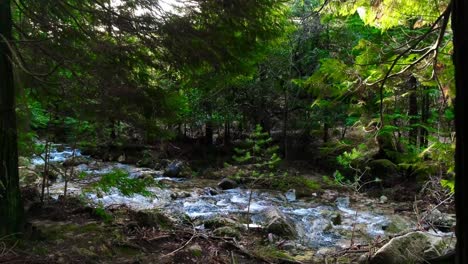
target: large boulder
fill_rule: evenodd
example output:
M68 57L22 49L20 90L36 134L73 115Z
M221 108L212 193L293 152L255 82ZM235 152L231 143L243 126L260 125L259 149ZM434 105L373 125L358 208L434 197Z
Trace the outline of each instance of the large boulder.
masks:
M294 224L291 219L275 207L269 207L262 212L266 220L266 228L267 232L280 236L293 238L297 236L297 231Z
M186 162L178 160L169 163L164 172L164 176L174 178L179 177L186 178L191 177L192 173L192 172L190 168Z
M88 159L82 156L77 156L69 158L62 163L63 166L66 167L72 167L77 166L83 164L89 164L90 162Z
M392 239L375 253L370 259L369 264L391 264L422 263L427 263L427 260L434 259L443 256L449 252L453 251L455 246L455 238L449 237L438 236L430 233L417 231L418 232L412 232L402 236L396 237Z
M233 189L238 187L238 185L236 181L226 178L225 178L218 183L218 187L222 189L222 190Z

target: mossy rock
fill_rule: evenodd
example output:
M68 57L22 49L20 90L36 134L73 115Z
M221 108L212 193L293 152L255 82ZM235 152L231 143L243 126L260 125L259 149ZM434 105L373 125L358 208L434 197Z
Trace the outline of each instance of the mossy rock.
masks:
M156 227L162 229L168 229L172 228L175 224L175 220L174 219L158 210L143 210L135 213L134 219L140 226L151 227Z
M227 226L223 226L225 227L222 227L215 229L213 233L218 236L225 237L233 237L239 239L241 235L241 233L235 228Z
M402 217L398 215L394 215L390 217L389 218L389 224L385 226L383 226L384 231L388 234L397 234L410 229L410 223Z
M266 230L270 233L283 237L287 237L292 238L297 237L297 232L294 224L289 217L288 217L283 213L275 207L270 207L272 208L267 208L264 212L265 217L267 220Z
M194 244L187 248L187 251L191 253L190 254L194 256L195 257L201 257L203 255L203 251L202 247L198 244Z
M405 235L393 238L385 245L376 252L369 263L374 264L388 264L411 263L424 263L424 259L432 259L441 256L455 248L455 239L448 237L441 237L425 232L413 232Z
M216 229L222 227L226 227L226 226L235 228L240 230L244 228L244 226L236 221L230 218L224 217L215 217L215 218L204 221L204 227L210 229Z

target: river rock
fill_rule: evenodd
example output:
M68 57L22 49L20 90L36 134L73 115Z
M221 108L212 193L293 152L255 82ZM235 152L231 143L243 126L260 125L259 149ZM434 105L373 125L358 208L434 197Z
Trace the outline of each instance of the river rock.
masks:
M226 178L225 178L218 183L218 187L222 189L222 190L233 189L238 187L238 185L236 181Z
M88 159L82 156L77 156L69 158L62 163L63 166L66 167L72 167L77 166L83 164L84 164L88 165L90 162Z
M288 190L285 194L285 196L288 202L292 202L296 201L296 191L295 189L292 189Z
M453 250L455 246L455 238L438 236L425 232L412 232L402 236L396 237L392 239L375 253L370 259L370 264L393 264L416 263L425 263L427 260L439 257Z
M340 213L338 212L336 213L331 216L331 220L333 224L333 225L337 226L335 225L341 225L342 223L342 217Z
M290 218L289 218L283 213L275 207L269 207L262 212L265 217L266 221L266 228L267 232L280 236L287 237L297 237L297 231L294 224Z
M164 172L164 176L169 177L175 178L178 177L186 178L191 176L192 172L190 168L186 162L178 160L169 163Z

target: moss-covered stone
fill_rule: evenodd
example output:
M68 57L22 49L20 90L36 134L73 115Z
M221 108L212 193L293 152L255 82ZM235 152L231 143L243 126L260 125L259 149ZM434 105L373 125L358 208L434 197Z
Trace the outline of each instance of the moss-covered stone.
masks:
M221 227L214 230L214 234L218 236L227 237L233 237L239 239L241 235L239 231L235 228L227 226L223 226L225 227Z
M137 222L140 226L152 227L156 227L162 229L169 229L173 227L175 223L175 220L158 210L145 210L136 212L134 217Z
M243 229L244 226L236 221L230 218L224 217L216 217L212 219L209 219L203 222L205 228L212 229L214 229L227 226L232 227L238 229Z

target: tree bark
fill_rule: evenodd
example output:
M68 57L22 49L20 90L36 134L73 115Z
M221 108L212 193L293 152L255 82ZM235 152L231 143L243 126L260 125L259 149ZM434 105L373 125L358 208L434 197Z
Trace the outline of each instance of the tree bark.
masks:
M15 104L15 95L12 62L10 60L11 56L11 52L5 40L12 41L12 22L10 4L10 0L0 0L0 34L3 38L0 38L0 170L0 236L15 233L21 231L23 220L23 209L20 196L18 165L17 134Z
M423 91L422 100L421 107L422 105L421 112L421 123L425 126L427 126L430 115L430 100L429 95L427 92L427 87L424 87ZM427 129L425 127L421 127L420 130L420 147L423 148L427 148L428 144L428 137L429 133Z
M466 207L468 203L468 182L467 167L468 163L467 152L467 146L465 140L467 134L466 127L467 116L466 116L468 97L467 93L468 89L468 26L468 3L464 0L454 0L452 14L452 27L454 34L454 52L453 57L455 68L456 91L455 108L456 147L455 160L455 170L456 174L455 185L455 194L456 216L457 223L456 228L457 243L456 250L456 263L460 264L468 263L468 211Z
M410 95L409 96L409 103L408 107L409 111L408 110L409 120L409 142L413 145L417 145L418 133L418 128L415 126L418 121L418 110L417 89L417 81L415 77L411 75L408 85Z

